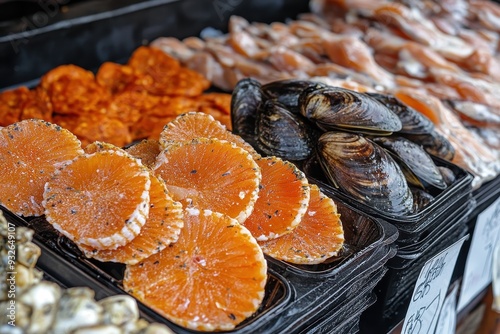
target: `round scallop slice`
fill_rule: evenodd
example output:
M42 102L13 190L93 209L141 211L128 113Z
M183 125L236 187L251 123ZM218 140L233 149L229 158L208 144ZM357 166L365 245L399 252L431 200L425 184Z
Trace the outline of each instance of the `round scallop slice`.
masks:
M254 206L253 212L243 223L257 240L262 241L276 238L286 234L292 232L301 221L308 207L310 196L310 192L308 180L305 176L294 164L273 156L271 157L264 157L256 160L262 175L262 179L259 192L259 196Z
M233 143L249 152L254 158L260 157L253 147L239 136L232 133L223 125L211 115L201 112L190 112L179 115L177 118L166 124L162 132L161 132L159 141L162 148L166 148L170 144L180 141L188 141L197 138L215 138L228 141Z
M28 119L0 128L0 170L2 170L2 177L4 181L0 183L0 204L16 214L23 216L40 216L45 212L42 205L44 186L54 172L78 156L84 153L79 140L69 131L57 125L38 119Z
M311 195L308 209L299 225L290 233L275 239L262 242L259 243L264 253L274 258L288 262L298 264L316 264L321 263L333 256L336 256L344 243L344 235L342 223L340 219L335 202L330 198L324 195L316 185L311 185Z
M199 210L191 206L184 211L185 225L177 242L160 252L133 266L128 265L124 275L124 289L145 304L178 325L194 330L211 331L230 330L257 311L264 297L267 278L267 263L259 246L248 230L235 220L225 215L207 210Z
M173 201L169 194L163 181L150 173L151 186L149 191L150 197L150 205L149 214L147 219L139 234L131 241L125 245L112 250L98 250L82 244L78 245L87 257L94 258L100 261L107 262L115 262L129 264L135 264L160 251L176 241L184 224L183 217L182 205L178 202Z
M99 151L95 153L82 155L54 174L46 184L43 196L43 203L47 220L57 230L75 242L89 246L99 250L112 249L125 245L137 236L145 222L149 212L150 199L149 195L150 183L149 172L138 160L119 150L113 151Z
M201 208L223 213L237 220L241 223L251 214L258 195L261 178L260 168L249 153L233 143L216 139L197 138L191 141L174 143L170 145L159 154L153 172L158 175L164 180L173 199L182 203L185 208L191 205Z

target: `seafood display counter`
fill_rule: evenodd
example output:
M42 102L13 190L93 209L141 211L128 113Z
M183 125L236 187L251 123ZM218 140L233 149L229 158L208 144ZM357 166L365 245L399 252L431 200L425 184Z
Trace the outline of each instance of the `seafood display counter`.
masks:
M500 7L492 2L469 0L446 2L298 0L290 1L204 1L200 0L82 1L39 3L5 22L0 31L0 164L3 168L0 207L10 227L33 230L33 242L42 250L36 265L46 280L65 288L90 287L98 302L122 294L137 302L136 321L125 333L147 333L145 322L155 323L167 332L186 333L214 330L235 333L395 333L408 319L418 281L429 262L452 247L459 247L456 263L450 270L450 278L439 283L447 294L455 286L457 307L450 312L461 319L478 304L477 296L492 283L487 277L491 264L485 259L480 289L469 290L475 256L485 257L473 245L482 242L492 248L500 242L500 188L499 103L495 95L500 77L498 54ZM238 291L255 310L239 312L217 301L215 309L226 319L205 319L205 314L183 319L177 311L213 298L207 295L175 305L175 310L165 311L170 306L153 292L167 287L161 272L144 268L166 263L160 253L173 248L191 219L229 220L221 235L231 229L252 250L242 263L262 266L259 275L233 283L243 289L266 277L252 301L250 291ZM75 188L56 184L71 178L76 161L96 165L98 156L133 161L143 180L133 215L120 217L121 235L82 237L92 229L106 232L97 213L89 226L77 218L85 206L72 205L67 222L56 211ZM74 158L53 162L54 173L42 183L38 196L26 191L49 170L43 169L27 179L23 168L32 162L26 149L45 167L39 146L54 144L28 130L46 125L71 142ZM169 246L159 235L133 249L133 257L125 257L127 245L136 241L156 204L168 211L159 225L170 224ZM232 174L243 174L243 165L248 176L229 201ZM13 178L28 181L15 191L30 202L16 209L18 198L5 196L17 185ZM197 253L190 264L203 271L211 259ZM134 289L133 274L153 282L143 290ZM115 193L98 187L85 190L105 202L104 192ZM24 130L32 143L16 140ZM285 215L292 217L288 226L278 226ZM225 170L203 174L223 163ZM309 230L303 227L305 220L317 224ZM234 293L216 286L228 299ZM318 205L310 209L315 188ZM0 318L0 329L13 330ZM209 182L208 200L201 196ZM113 252L124 247L124 254L115 257ZM226 150L232 155L209 155ZM123 211L103 204L110 212ZM151 251L141 248L156 242ZM46 123L31 122L33 118L44 119ZM13 2L0 3L10 10ZM161 197L153 197L155 185ZM294 177L285 181L285 171ZM317 223L316 216L328 217Z

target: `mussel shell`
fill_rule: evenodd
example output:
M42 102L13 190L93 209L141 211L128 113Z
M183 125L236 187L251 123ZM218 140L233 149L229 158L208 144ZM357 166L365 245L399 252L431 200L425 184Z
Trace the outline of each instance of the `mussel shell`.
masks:
M387 151L361 135L350 133L332 131L323 134L318 141L317 151L323 170L331 183L361 202L378 210L397 215L404 215L411 212L413 205L412 195L406 180L399 166Z
M316 150L314 150L308 158L296 164L307 176L320 180L328 184L328 180L325 180L325 175L321 166Z
M320 128L326 131L331 130L338 130L363 133L365 134L388 135L401 130L402 126L401 122L398 116L382 104L370 96L347 89L336 87L324 87L311 90L311 89L306 90L300 95L299 100L302 115L311 120Z
M271 99L281 104L293 113L300 113L299 104L299 95L305 90L311 87L315 88L318 87L326 87L326 85L322 83L312 81L296 79L288 79L286 80L280 80L271 82L263 85L262 88L262 93L265 99Z
M450 168L443 166L438 166L438 168L442 176L445 183L449 186L453 184L456 180L456 177L454 173Z
M319 134L309 122L300 115L292 113L282 105L273 100L267 100L258 109L257 125L256 148L264 155L274 155L286 160L296 161L306 159L313 151Z
M394 155L402 170L405 175L408 182L413 185L424 189L431 186L441 189L445 189L447 186L437 166L427 152L419 145L405 138L396 136L392 136L388 137L381 137L373 138L373 141L387 150Z
M239 135L252 145L255 141L255 132L257 116L257 110L262 101L261 84L257 80L250 78L246 78L239 81L236 85L232 93L230 109L231 113L231 118L232 132Z
M421 188L410 187L412 193L413 199L413 212L419 212L426 208L427 206L431 204L434 199L434 196L424 190L420 189Z
M428 153L449 161L451 161L455 154L455 150L450 141L438 132L435 130L427 134L404 134L404 137L412 141L417 144L421 145Z
M425 134L433 131L435 126L429 118L412 108L404 104L392 95L388 95L377 93L365 93L374 98L395 113L399 118L401 120L402 126L400 133L411 134Z

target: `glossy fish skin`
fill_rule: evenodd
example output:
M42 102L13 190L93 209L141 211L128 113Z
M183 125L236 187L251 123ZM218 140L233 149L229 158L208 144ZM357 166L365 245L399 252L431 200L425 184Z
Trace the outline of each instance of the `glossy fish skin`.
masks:
M231 114L232 132L239 135L252 145L255 141L255 130L257 118L257 110L262 101L261 84L257 80L250 78L245 78L238 82L232 93L231 104L230 108Z
M365 94L342 88L336 87L323 87L325 88L307 89L299 96L299 102L301 109L301 114L312 121L320 128L326 131L333 130L338 130L368 134L381 135L388 135L401 130L402 124L398 116L382 104L373 98Z
M259 107L258 111L256 133L256 148L265 155L274 155L286 160L296 161L306 159L313 151L318 136L318 130L314 128L309 122L300 115L292 113L282 105L273 100L267 100Z
M413 198L406 180L399 166L389 154L382 148L363 136L351 133L331 131L323 134L318 140L317 153L323 170L330 182L359 201L380 211L396 215L405 215L411 213L413 205Z
M380 102L396 114L399 118L402 124L402 129L398 132L408 134L427 134L434 130L434 125L431 120L411 107L405 105L392 95L388 95L376 93L365 93Z
M396 157L396 160L399 164L409 183L415 186L426 189L428 185L441 189L445 189L447 186L439 170L430 156L421 146L405 138L396 136L390 136L388 137L381 137L373 138L373 141L387 150Z
M299 102L299 97L302 92L310 87L317 88L326 86L324 84L307 80L293 79L284 80L275 81L262 85L262 92L265 98L268 99L274 100L286 107L290 111L296 113L300 113Z
M404 137L408 139L417 144L421 145L428 153L449 161L453 161L452 160L455 154L455 150L453 146L450 141L438 132L435 130L427 134L403 134Z

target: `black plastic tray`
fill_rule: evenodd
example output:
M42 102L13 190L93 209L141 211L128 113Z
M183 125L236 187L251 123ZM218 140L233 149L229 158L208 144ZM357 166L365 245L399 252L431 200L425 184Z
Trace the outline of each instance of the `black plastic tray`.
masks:
M427 260L469 233L465 223L469 216L464 216L461 223L459 221L457 226L452 226L431 244L420 256L413 260L400 259L397 254L393 259L399 265L404 264L404 268L395 268L391 267L391 263L387 263L388 272L374 290L377 296L377 302L364 313L361 320L362 327L364 328L366 333L370 333L370 328L377 327L381 333L387 332L401 321L404 317L410 301L412 293L420 272ZM455 281L454 276L451 281Z
M344 307L331 314L326 317L319 323L303 331L302 333L331 333L340 334L349 333L352 329L353 325L359 323L361 314L369 307L374 304L376 300L376 296L372 291L375 286L368 285L358 291L358 296L346 303Z
M309 11L307 0L270 1L256 0L249 1L233 0L206 1L202 0L144 0L140 1L126 0L110 0L104 1L88 0L86 1L58 1L66 4L66 11L50 10L41 5L49 1L32 1L38 7L18 16L17 20L4 21L0 36L0 88L12 88L18 85L37 81L43 74L57 66L70 63L94 71L105 61L124 63L136 48L162 36L182 38L199 35L204 28L211 27L226 32L230 15L239 15L251 21L257 21L266 23L294 18L300 13ZM10 9L0 3L0 12L4 13Z
M382 220L370 217L338 199L334 199L343 220L346 243L346 247L340 256L330 263L305 267L294 265L268 258L269 280L266 286L266 294L262 306L255 315L238 326L233 333L279 333L285 331L295 333L313 323L326 312L333 312L344 304L347 297L357 294L357 283L363 280L374 285L376 281L370 281L371 275L382 267L395 254L393 243L398 236L396 228ZM14 215L2 208L8 220L19 226L28 226L35 230L34 242L42 248L42 255L38 263L39 268L64 286L88 286L97 291L97 299L116 294L127 293L122 289L121 282L124 266L119 264L103 263L82 257L71 241L60 235L41 217L25 220ZM194 333L172 323L141 303L139 303L141 312L147 320L165 323L177 333Z
M398 268L402 268L405 266L404 262L408 262L414 259L421 257L424 252L428 249L436 246L435 244L438 239L441 239L451 233L462 228L462 226L466 224L469 218L476 207L476 201L471 197L469 201L465 202L462 207L457 210L455 215L447 217L439 227L420 241L413 244L398 248L397 257L404 261L398 265ZM392 267L396 269L396 261L392 261Z
M432 236L420 249L416 250L415 256L412 254L400 254L399 250L397 255L387 262L387 266L390 270L384 279L387 283L387 287L383 290L386 292L384 299L391 303L392 297L405 291L404 286L414 285L417 279L421 269L427 260L455 242L468 233L466 222L468 221L469 215L472 211L475 203L471 202L464 212L461 219L437 236ZM402 289L395 289L396 286Z

